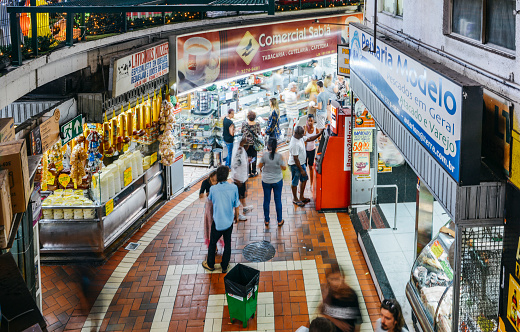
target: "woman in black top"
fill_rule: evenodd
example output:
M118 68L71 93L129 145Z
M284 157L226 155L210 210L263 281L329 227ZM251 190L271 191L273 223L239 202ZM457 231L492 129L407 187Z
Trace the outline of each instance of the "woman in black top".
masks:
M216 174L216 170L210 173L210 175L204 181L203 179L199 193L199 198L203 198L208 196L209 195L209 191L211 186L217 184Z
M256 113L253 111L249 111L247 115L247 120L243 124L241 129L243 137L247 139L248 146L249 146L246 152L248 156L251 161L248 166L248 171L249 177L254 177L258 175L256 168L257 162L257 152L254 146L254 136L259 138L261 135L260 123L256 122Z

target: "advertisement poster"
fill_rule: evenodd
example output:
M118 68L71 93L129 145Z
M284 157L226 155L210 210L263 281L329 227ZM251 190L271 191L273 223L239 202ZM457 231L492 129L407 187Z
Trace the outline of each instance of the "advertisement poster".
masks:
M358 153L353 153L354 170L353 174L356 175L370 175L370 153L366 152L356 152Z
M349 55L350 51L348 46L340 45L338 45L337 58L337 75L345 76L346 77L350 77L350 62Z
M112 97L116 97L122 94L140 86L148 82L167 74L169 71L169 62L168 55L169 51L168 42L164 42L141 51L118 59L114 61L113 70L113 82Z
M352 120L350 116L346 116L348 117L345 117L345 133L344 138L345 136L344 147L344 171L351 171L352 158L351 154L352 136L352 128L351 124Z
M371 129L361 129L357 128L353 130L353 146L352 151L355 152L372 152L373 130Z
M378 39L376 52L368 52L374 46L373 35L350 24L350 68L386 106L394 115L409 131L431 154L446 171L459 183L459 175L462 114L462 87L404 53Z
M520 325L520 308L518 302L520 298L520 287L517 282L512 275L509 275L508 301L507 310L507 316L510 322L517 332L519 331Z
M383 160L381 158L381 154L378 154L378 173L390 173L392 172L392 168L391 166L387 166Z
M206 85L222 80L282 66L294 62L308 60L325 55L336 54L338 44L348 44L349 37L348 22L363 22L362 12L343 15L320 17L313 19L283 22L274 24L266 24L219 31L213 31L177 37L177 88L179 94L188 92L198 87Z
M358 128L375 128L375 121L363 103L359 100L355 103L355 127Z

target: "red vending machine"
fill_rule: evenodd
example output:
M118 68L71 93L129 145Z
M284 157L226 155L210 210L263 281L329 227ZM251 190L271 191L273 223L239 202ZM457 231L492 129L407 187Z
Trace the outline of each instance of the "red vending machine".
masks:
M338 102L331 101L331 109L330 124L321 137L319 146L316 154L316 158L314 170L313 196L317 211L324 210L338 210L347 209L350 204L351 161L351 112L350 108L341 108Z

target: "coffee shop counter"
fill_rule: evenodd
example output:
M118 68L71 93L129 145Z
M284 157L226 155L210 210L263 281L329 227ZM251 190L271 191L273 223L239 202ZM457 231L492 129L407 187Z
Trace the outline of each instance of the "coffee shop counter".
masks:
M50 260L59 261L61 256L64 260L69 260L74 256L81 256L85 255L103 257L111 245L158 201L164 194L164 183L163 166L157 162L106 202L89 206L43 206L45 216L39 221L40 231L41 254L44 259L46 255ZM55 219L45 218L52 215L61 217L61 208L63 212L63 219ZM48 213L52 209L54 213Z

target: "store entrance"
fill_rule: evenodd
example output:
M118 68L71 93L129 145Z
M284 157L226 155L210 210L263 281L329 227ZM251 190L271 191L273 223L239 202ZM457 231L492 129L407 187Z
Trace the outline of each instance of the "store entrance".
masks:
M354 98L354 107L352 137L352 200L353 204L352 221L360 228L366 231L375 255L368 255L372 265L382 267L383 273L376 273L375 278L381 289L386 289L385 296L395 297L403 307L405 319L408 326L412 326L412 311L405 294L406 285L410 278L411 271L416 258L438 232L450 219L448 215L425 186L418 178L415 172L406 161L391 139L381 131L369 111L362 102Z

